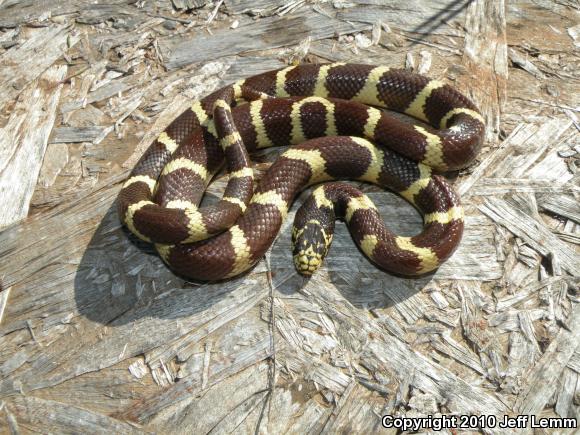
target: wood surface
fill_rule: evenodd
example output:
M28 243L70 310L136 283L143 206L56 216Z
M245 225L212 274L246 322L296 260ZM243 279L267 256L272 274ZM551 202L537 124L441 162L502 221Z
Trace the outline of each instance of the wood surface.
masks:
M257 0L0 0L0 241L0 433L370 433L381 430L381 415L394 414L410 417L473 414L580 418L580 186L579 84L580 10L577 1L359 0ZM433 275L409 280L379 271L358 252L343 224L338 225L331 252L321 271L309 280L296 275L291 259L290 228L296 208L308 195L304 192L293 207L276 242L256 268L242 277L222 283L189 283L169 272L150 246L136 241L119 223L114 201L129 171L154 137L193 101L234 80L293 63L330 61L369 63L412 69L455 85L477 102L488 124L486 141L478 161L466 170L449 175L466 207L466 232L458 252ZM421 230L421 218L405 200L362 184L393 231L409 236ZM256 173L261 175L281 150L267 150L254 157ZM228 177L220 173L203 201L219 199ZM536 433L530 427L519 431L480 429L483 433Z

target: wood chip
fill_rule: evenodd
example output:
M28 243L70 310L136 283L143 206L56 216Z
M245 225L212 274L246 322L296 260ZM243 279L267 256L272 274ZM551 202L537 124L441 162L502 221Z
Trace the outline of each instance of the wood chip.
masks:
M0 71L0 110L9 101L14 100L32 81L36 79L60 58L66 50L78 42L78 37L71 33L71 28L62 24L39 29L33 32L30 38L21 45L12 49L0 56L0 61L4 66ZM58 83L52 83L52 86L58 86ZM50 45L45 43L51 41ZM64 76L58 79L62 80Z
M502 225L511 232L524 240L541 254L546 257L552 252L556 253L560 259L563 268L575 276L580 276L580 270L577 268L580 263L580 256L576 253L567 245L552 234L550 230L541 222L523 211L516 206L511 201L507 201L497 198L487 198L479 208L482 212L498 223Z
M562 329L548 347L538 362L528 374L525 379L525 383L522 394L519 395L514 407L517 412L524 414L536 414L540 412L548 402L556 390L558 383L552 381L555 379L559 379L565 367L574 353L580 341L580 304L577 304L570 315L570 330Z
M94 141L105 131L106 127L98 126L92 126L88 127L62 127L54 129L48 143L69 143L92 142Z
M0 197L4 197L5 205L0 212L0 229L19 221L27 216L30 202L44 156L49 137L56 117L56 110L62 87L62 82L67 70L66 66L55 66L50 68L45 72L22 93L16 106L7 124L0 132L0 172Z
M193 38L186 38L178 37L160 42L164 53L170 52L166 66L170 69L177 69L193 63L215 59L215 54L220 52L220 58L249 51L277 48L299 43L303 39L303 35L309 35L313 41L330 37L336 34L340 34L371 28L366 24L360 24L353 25L316 14L306 13L280 18L266 18L250 26L241 25L238 29L216 32L210 36L201 36ZM267 39L256 36L265 34L269 35ZM291 33L287 32L288 27L296 30Z
M576 199L570 196L558 195L545 195L540 198L539 203L540 207L545 210L573 220L580 225L580 204Z

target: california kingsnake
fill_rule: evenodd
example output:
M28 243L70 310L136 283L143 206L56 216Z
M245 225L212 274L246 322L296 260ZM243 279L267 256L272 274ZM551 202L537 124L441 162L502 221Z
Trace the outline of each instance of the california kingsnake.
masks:
M354 239L365 255L381 268L398 274L417 275L433 270L452 254L460 241L463 230L463 211L457 195L444 178L431 172L461 169L473 160L481 147L484 131L483 119L473 104L451 86L407 71L380 66L337 63L333 64L292 66L254 76L221 89L195 103L175 120L152 144L137 164L119 195L118 208L120 218L133 234L146 241L154 243L161 257L177 273L196 280L217 280L238 275L255 265L272 244L296 194L307 186L323 181L348 178L377 184L398 193L418 208L424 218L424 231L414 237L396 236L386 229L372 202L359 191L341 182L317 188L297 213L293 232L295 264L299 272L308 275L318 268L330 245L335 218L345 218ZM263 147L294 145L280 155L255 188L249 153ZM206 188L226 157L229 179L223 198L214 205L197 208ZM383 107L410 115L436 128L407 124L374 107Z

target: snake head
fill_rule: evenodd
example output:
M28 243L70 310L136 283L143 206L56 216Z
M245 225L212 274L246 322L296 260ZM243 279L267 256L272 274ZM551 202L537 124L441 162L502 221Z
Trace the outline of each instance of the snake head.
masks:
M301 275L310 276L319 269L328 252L332 239L332 234L327 234L320 222L315 220L310 220L301 228L294 228L292 236L293 246L293 258L296 269Z

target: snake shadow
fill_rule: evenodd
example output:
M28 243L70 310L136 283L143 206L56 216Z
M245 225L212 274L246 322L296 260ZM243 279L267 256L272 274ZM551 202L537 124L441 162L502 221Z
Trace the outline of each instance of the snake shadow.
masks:
M295 212L311 191L307 190L296 200L270 252L269 260L275 288L280 294L289 296L298 291L306 294L330 292L338 292L343 299L355 307L362 309L384 309L394 306L420 292L427 287L434 278L434 272L418 277L405 277L382 271L366 258L353 241L344 222L337 222L332 244L328 255L321 269L309 278L303 277L296 272L292 262L291 229ZM418 212L406 201L392 193L364 183L352 183L372 199L387 225L396 235L411 236L417 234L422 230L423 222Z
M140 240L130 233L120 222L115 201L98 224L80 261L74 279L74 294L76 307L79 314L97 323L112 326L118 326L133 322L144 317L175 319L191 316L204 311L228 298L232 299L232 304L238 303L233 296L234 291L243 287L247 292L249 287L263 285L266 279L258 280L252 275L252 271L238 278L214 283L194 282L175 274L164 264L153 246ZM209 187L204 196L202 206L217 202L225 188L227 178L221 174ZM256 159L258 166L274 159L267 153L261 158Z
M205 310L224 299L229 297L238 284L234 281L215 283L195 283L176 275L162 262L153 245L143 242L131 234L125 227L120 225L115 202L101 220L80 260L74 280L75 303L79 313L92 321L105 325L114 326L130 323L143 317L155 317L173 319L190 316Z
M265 286L271 286L276 295L283 297L316 293L326 298L336 291L350 304L360 309L378 309L391 307L419 292L430 283L432 275L415 278L400 277L381 271L366 259L353 242L345 225L337 222L333 245L321 270L311 278L304 278L295 271L292 260L291 245L291 228L295 212L309 193L308 189L297 198L275 242L264 260L247 273L229 280L208 283L191 281L176 275L163 263L153 246L136 238L120 224L116 209L116 203L112 205L100 222L83 254L74 279L75 302L79 313L92 321L109 326L123 325L145 317L177 319L194 315L218 304L239 304L240 293L262 292ZM373 199L391 230L402 235L413 235L421 231L423 221L413 207L397 196L373 186L356 183ZM224 181L218 181L206 194L204 205L218 200Z

